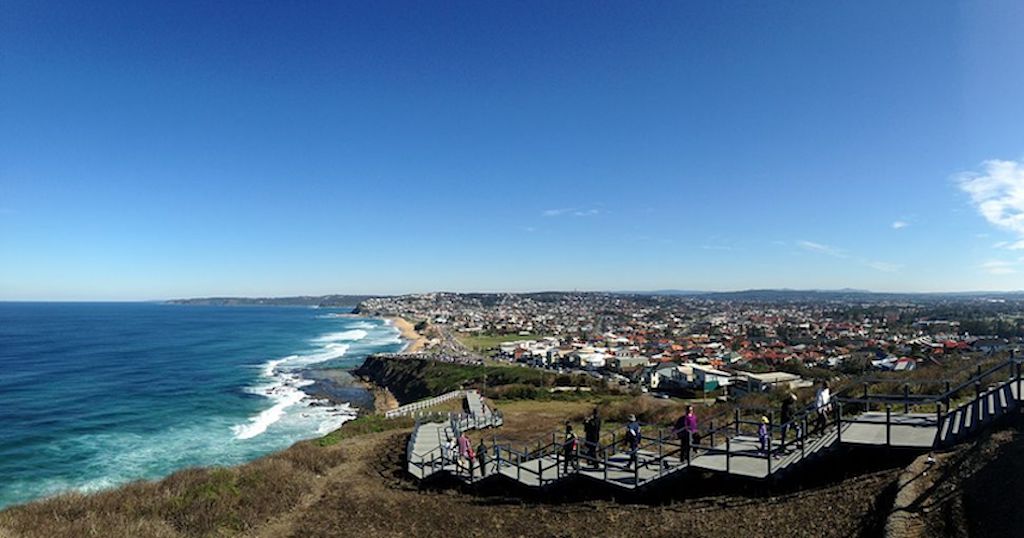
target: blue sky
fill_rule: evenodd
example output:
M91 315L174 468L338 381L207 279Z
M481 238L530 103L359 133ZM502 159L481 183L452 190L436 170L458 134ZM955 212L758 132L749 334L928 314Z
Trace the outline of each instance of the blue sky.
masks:
M438 290L856 288L915 291L1024 289L1024 5L1019 2L534 2L236 3L58 2L6 0L0 8L0 299L147 299L207 295L276 295L306 293L396 293Z

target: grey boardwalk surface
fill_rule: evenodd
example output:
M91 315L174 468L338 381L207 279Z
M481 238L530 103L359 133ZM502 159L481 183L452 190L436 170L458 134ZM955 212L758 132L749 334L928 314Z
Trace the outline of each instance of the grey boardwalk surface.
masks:
M559 446L554 441L531 454L518 453L508 448L493 447L494 454L489 454L483 474L476 461L472 472L455 458L443 453L445 444L459 434L457 430L501 426L501 415L487 408L477 391L465 392L469 415L446 422L423 423L418 425L410 442L409 472L420 479L443 471L468 483L501 478L532 487L544 487L571 477L578 477L625 489L636 489L691 468L753 479L765 479L796 467L806 460L818 456L839 445L882 446L923 450L954 443L1019 406L1023 382L1013 379L983 390L977 389L973 397L943 414L941 406L936 413L868 412L843 417L838 428L834 422L820 432L813 433L783 446L777 438L772 441L767 454L760 451L760 442L755 436L742 434L721 435L713 446L701 446L686 459L677 446L667 439L644 439L645 443L636 455L636 466L632 465L630 453L609 445L601 448L609 452L594 463L579 458L578 465L566 466Z
M938 428L938 417L934 414L925 414L909 413L891 414L887 426L887 418L885 412L869 412L860 415L844 429L842 436L842 443L869 445L886 445L895 447L916 448L929 448L934 445Z
M454 450L448 448L452 440L458 437L460 430L480 429L500 426L503 421L502 417L485 406L478 392L474 390L465 391L465 396L470 412L465 415L448 415L446 420L442 418L436 422L418 422L413 432L407 451L407 471L421 480L437 472L446 472L456 475L464 475L468 480L469 468L464 465L460 466Z

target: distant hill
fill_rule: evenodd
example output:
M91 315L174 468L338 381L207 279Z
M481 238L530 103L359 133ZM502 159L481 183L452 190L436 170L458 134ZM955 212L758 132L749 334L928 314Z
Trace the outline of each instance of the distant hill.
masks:
M353 307L366 300L378 296L368 295L325 295L321 296L266 297L262 298L236 297L220 297L177 299L166 301L170 304L224 306L308 306L331 307Z
M631 295L640 295L686 297L698 297L704 299L723 301L758 302L802 302L839 301L846 302L869 301L934 301L990 298L1019 300L1024 298L1024 292L987 292L981 291L965 292L925 293L890 292L876 292L860 289L844 288L835 290L758 289L744 290L726 292L716 291L661 290L645 292L620 292Z

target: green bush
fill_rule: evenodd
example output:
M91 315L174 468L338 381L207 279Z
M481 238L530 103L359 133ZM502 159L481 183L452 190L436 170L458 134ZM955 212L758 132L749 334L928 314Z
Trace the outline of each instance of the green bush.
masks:
M416 421L410 417L401 417L389 419L382 415L372 414L374 415L366 415L345 423L338 429L315 441L321 448L336 444L342 440L371 433L376 433L396 429L412 427Z

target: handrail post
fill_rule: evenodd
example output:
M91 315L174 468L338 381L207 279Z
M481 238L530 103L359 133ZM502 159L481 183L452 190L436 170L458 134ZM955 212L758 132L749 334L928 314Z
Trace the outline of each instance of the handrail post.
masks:
M710 442L709 444L713 449L715 445L714 440L715 427L714 426L714 421L713 419L709 421L710 433Z
M981 385L980 381L975 381L975 392L976 396L974 401L975 405L974 426L976 427L980 425L981 421L981 414L983 410L981 403Z
M740 431L740 412L739 408L735 408L734 411L735 435L739 435Z
M1021 399L1021 363L1015 361L1016 376L1017 388L1017 393L1016 397L1018 400Z
M663 429L659 427L658 434L658 472L658 476L661 477L664 466L664 444Z
M936 402L937 438L941 440L942 431L943 415L943 410L941 402Z
M863 397L866 401L868 397L868 385L867 381L862 383L863 387Z
M886 404L886 446L889 447L891 446L891 404Z
M904 383L904 413L908 415L910 411L909 392L909 383Z
M603 477L606 482L608 479L608 451L603 449L602 448L603 468Z
M842 417L843 405L842 401L837 401L837 412L836 416L837 438L837 443L840 444L842 443L842 437L841 439L842 431Z
M807 433L807 418L805 413L801 420L801 429L799 437L799 441L801 453L801 459L804 459L806 455L805 450L805 440Z
M726 473L729 474L730 472L730 465L731 443L731 439L727 437L726 440Z

